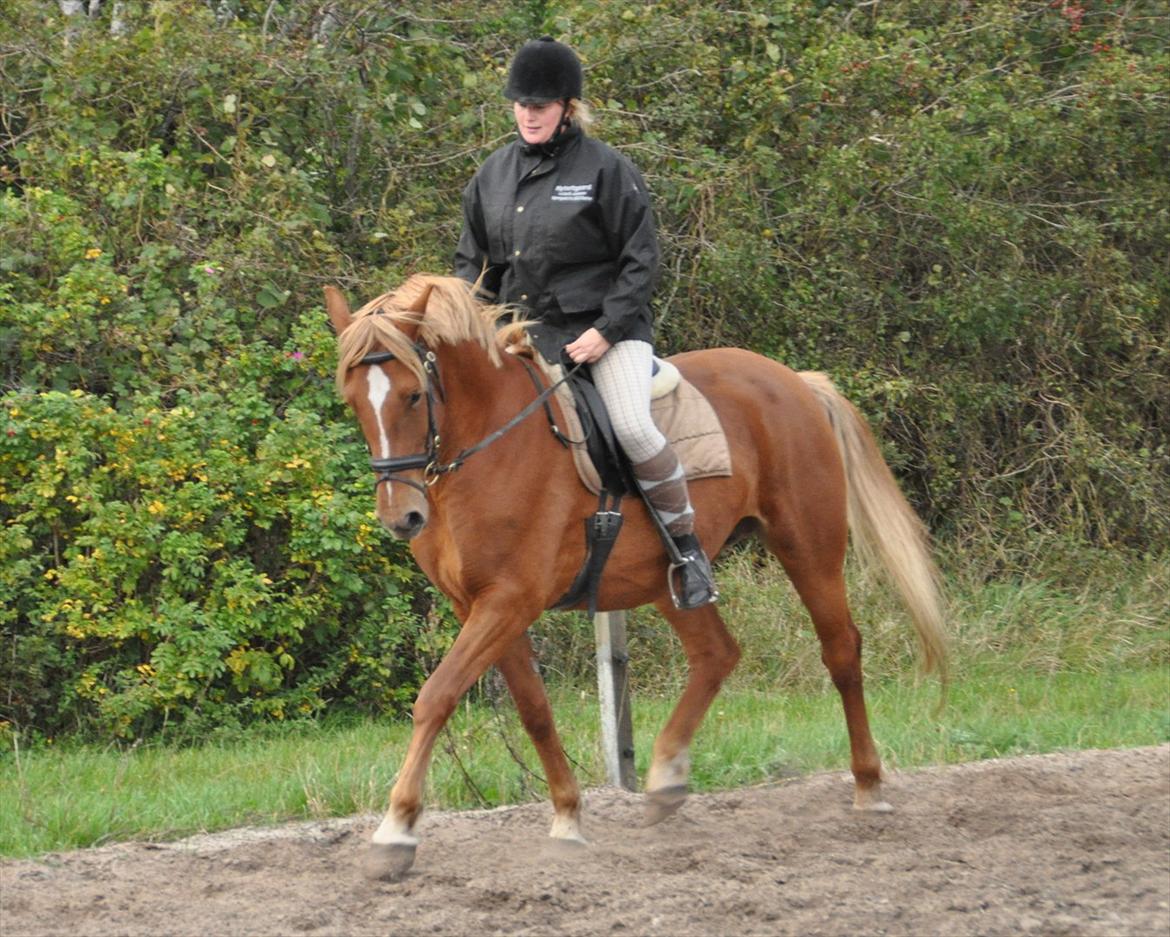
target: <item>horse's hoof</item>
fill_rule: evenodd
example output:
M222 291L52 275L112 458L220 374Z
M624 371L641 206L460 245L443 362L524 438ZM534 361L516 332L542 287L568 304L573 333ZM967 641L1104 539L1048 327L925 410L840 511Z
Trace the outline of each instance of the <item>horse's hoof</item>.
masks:
M413 865L416 851L416 845L403 843L383 844L375 843L370 845L363 862L362 872L367 879L375 881L392 882L402 879Z
M588 845L580 830L579 816L575 813L567 815L557 815L554 819L548 836L555 841L566 842L576 845Z
M565 838L549 837L545 842L545 855L553 859L571 859L584 855L587 850L588 843L583 838Z
M890 813L894 811L894 807L882 798L880 788L876 789L859 789L855 791L854 807L856 811L875 813Z
M646 792L646 805L645 809L646 825L654 825L663 821L674 815L686 800L688 792L686 785L678 785Z

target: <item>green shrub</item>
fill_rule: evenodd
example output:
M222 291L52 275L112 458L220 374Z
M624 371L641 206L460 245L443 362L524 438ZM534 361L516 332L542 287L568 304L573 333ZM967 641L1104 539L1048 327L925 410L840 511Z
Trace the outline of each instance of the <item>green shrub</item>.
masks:
M111 34L112 3L96 18L67 21L42 0L12 0L0 13L0 521L1 718L29 731L124 736L310 713L329 703L378 712L400 708L452 634L451 616L371 519L365 449L331 389L333 343L320 308L320 285L337 282L363 301L419 270L446 270L460 224L459 192L481 159L509 136L511 115L498 93L511 52L525 39L549 31L581 52L601 135L642 167L655 197L665 262L657 307L661 350L736 344L830 374L869 417L910 497L954 556L1015 575L1051 546L1158 553L1170 538L1170 347L1168 25L1157 0L833 3L811 0L740 4L479 3L445 0L421 4L213 2L125 5L127 30ZM575 633L555 619L542 641L573 651Z
M135 735L194 714L217 720L272 714L278 718L313 713L360 681L365 705L395 708L408 700L417 678L409 652L417 578L371 517L368 487L351 479L362 454L339 423L295 408L280 415L256 392L219 387L196 393L180 392L170 408L139 396L118 409L80 390L8 396L6 434L0 442L5 512L5 604L0 621L19 641L2 669L12 716L50 731L62 726L92 727L117 735ZM45 698L45 667L51 667L61 692Z

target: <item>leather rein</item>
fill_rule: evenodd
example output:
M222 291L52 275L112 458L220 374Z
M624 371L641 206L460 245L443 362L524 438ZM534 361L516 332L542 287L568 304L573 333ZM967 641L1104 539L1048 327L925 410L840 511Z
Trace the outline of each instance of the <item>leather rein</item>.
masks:
M383 483L399 482L412 487L427 496L428 489L444 476L460 468L468 458L496 441L518 425L539 408L544 407L553 433L563 445L568 442L555 423L548 400L561 384L565 383L584 363L575 364L558 382L544 388L532 365L520 357L538 391L538 396L501 427L471 446L464 448L448 461L442 461L439 452L441 440L436 419L436 387L439 401L445 402L446 398L435 353L420 341L413 345L427 378L425 390L428 426L425 451L405 456L384 459L370 458L370 465L376 476L375 489ZM397 359L390 351L375 351L367 354L351 367L372 366ZM422 483L403 477L400 473L422 469L424 476Z

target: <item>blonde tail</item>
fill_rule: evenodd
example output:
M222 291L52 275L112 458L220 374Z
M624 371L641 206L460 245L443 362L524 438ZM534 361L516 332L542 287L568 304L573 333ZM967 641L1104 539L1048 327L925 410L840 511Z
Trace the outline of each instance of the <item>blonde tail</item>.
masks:
M880 565L891 578L910 612L918 637L923 665L927 671L938 670L945 686L947 674L947 643L942 622L939 576L930 554L927 531L903 496L864 419L855 406L838 392L826 374L800 371L800 376L821 402L833 428L846 470L848 497L848 522L856 553L866 565Z

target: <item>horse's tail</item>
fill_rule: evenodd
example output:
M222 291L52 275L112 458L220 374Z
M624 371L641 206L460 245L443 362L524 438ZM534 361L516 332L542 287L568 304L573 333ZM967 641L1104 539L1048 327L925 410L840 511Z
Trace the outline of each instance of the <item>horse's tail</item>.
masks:
M841 395L827 376L817 372L800 372L800 377L821 401L834 431L846 471L848 522L856 552L865 564L884 567L909 610L916 630L925 670L937 670L946 684L947 643L942 621L939 574L930 554L927 530L903 496L863 416L851 402Z

